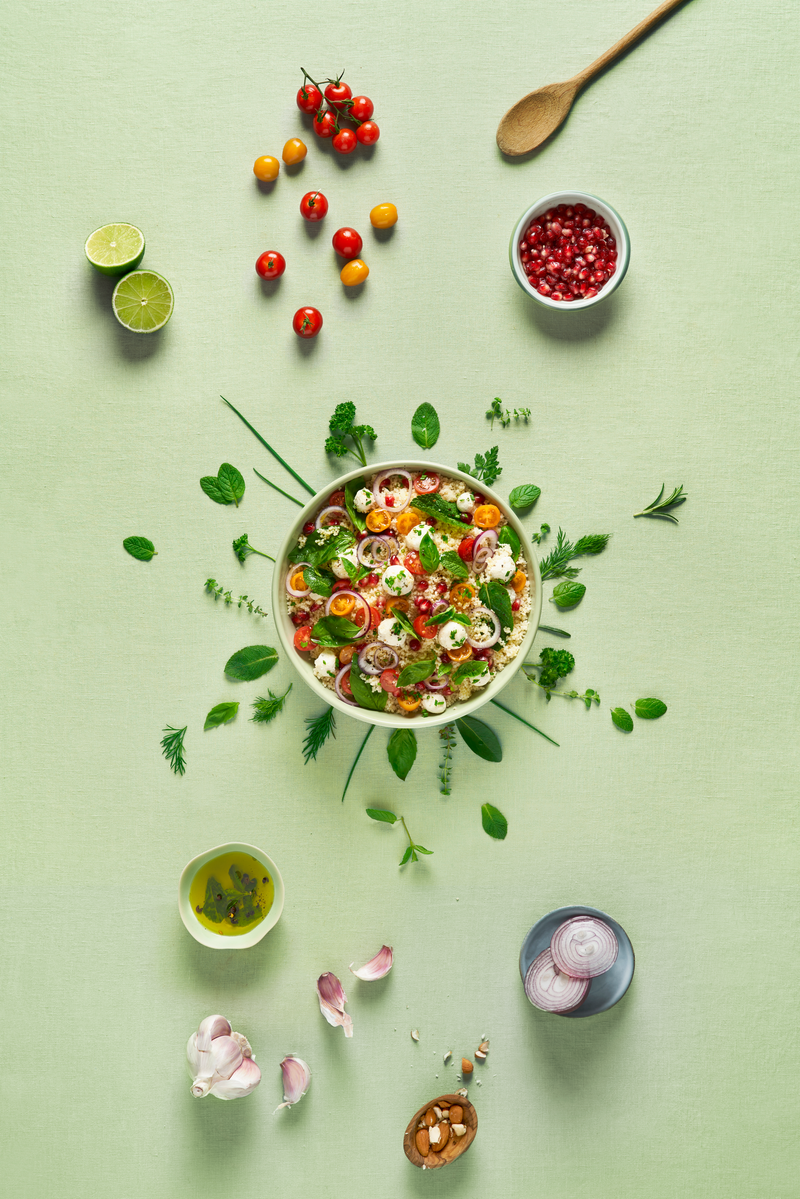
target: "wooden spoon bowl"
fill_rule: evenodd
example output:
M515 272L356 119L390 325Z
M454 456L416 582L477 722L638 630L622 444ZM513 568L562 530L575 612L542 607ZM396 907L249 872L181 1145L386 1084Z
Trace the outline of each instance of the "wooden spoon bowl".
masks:
M414 1165L420 1168L435 1169L448 1165L462 1155L474 1141L477 1132L478 1122L476 1110L469 1100L456 1094L444 1094L425 1103L417 1112L409 1123L404 1135L403 1146L406 1157ZM463 1122L466 1126L467 1130L463 1137L458 1138L451 1136L442 1151L437 1153L432 1149L425 1158L416 1147L416 1135L419 1124L430 1107L460 1105L463 1110Z

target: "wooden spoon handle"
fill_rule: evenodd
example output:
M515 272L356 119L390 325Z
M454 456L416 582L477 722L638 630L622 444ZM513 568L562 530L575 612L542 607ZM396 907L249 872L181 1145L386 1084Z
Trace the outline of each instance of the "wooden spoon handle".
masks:
M670 13L686 2L686 0L664 0L657 8L612 46L607 51L571 80L580 88L597 74L612 63L635 44L637 40L645 35Z

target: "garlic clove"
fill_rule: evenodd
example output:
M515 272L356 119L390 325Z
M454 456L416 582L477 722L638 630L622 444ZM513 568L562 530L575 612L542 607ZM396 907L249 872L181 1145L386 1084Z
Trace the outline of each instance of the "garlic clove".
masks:
M242 1058L240 1065L229 1078L218 1078L211 1086L210 1093L219 1099L230 1100L248 1096L261 1081L261 1073L259 1068L251 1057Z
M345 1037L350 1038L353 1034L352 1018L344 1011L344 1007L347 1002L347 997L339 979L329 971L319 977L316 986L321 1012L330 1025L343 1028Z
M244 1058L252 1058L253 1056L251 1047L248 1040L243 1034L233 1031L231 1031L230 1035L238 1044Z
M209 1050L213 1039L223 1035L229 1035L231 1031L231 1025L225 1017L217 1014L207 1017L201 1022L197 1034L197 1040L198 1048L201 1052Z
M309 1087L311 1079L311 1073L307 1064L301 1059L293 1055L287 1055L280 1064L283 1078L284 1096L284 1102L275 1109L276 1112L285 1107L290 1107L299 1101L306 1093Z
M231 1036L220 1036L213 1039L211 1046L210 1054L215 1079L229 1079L245 1060L238 1042Z
M365 981L375 981L385 976L391 970L393 963L393 951L392 947L384 945L378 953L363 966L356 970L353 969L353 962L348 969L358 978Z

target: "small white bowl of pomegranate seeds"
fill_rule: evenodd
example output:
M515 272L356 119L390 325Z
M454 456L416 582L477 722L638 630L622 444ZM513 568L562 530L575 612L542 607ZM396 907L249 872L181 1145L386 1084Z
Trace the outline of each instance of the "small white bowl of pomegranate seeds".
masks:
M551 308L585 309L608 297L622 282L629 264L630 244L627 230L619 214L604 201L587 193L568 191L543 196L524 213L515 226L510 243L510 263L515 279L525 292L542 305Z

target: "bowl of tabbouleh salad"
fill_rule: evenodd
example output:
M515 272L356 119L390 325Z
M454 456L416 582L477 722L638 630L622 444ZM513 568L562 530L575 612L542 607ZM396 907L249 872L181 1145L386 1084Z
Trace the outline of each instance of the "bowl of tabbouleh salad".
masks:
M273 610L282 646L307 684L330 706L363 721L397 729L409 723L439 726L473 712L500 693L529 654L541 614L541 575L519 519L494 491L459 470L423 461L381 463L352 471L321 491L304 509L288 534L277 558L273 583Z

